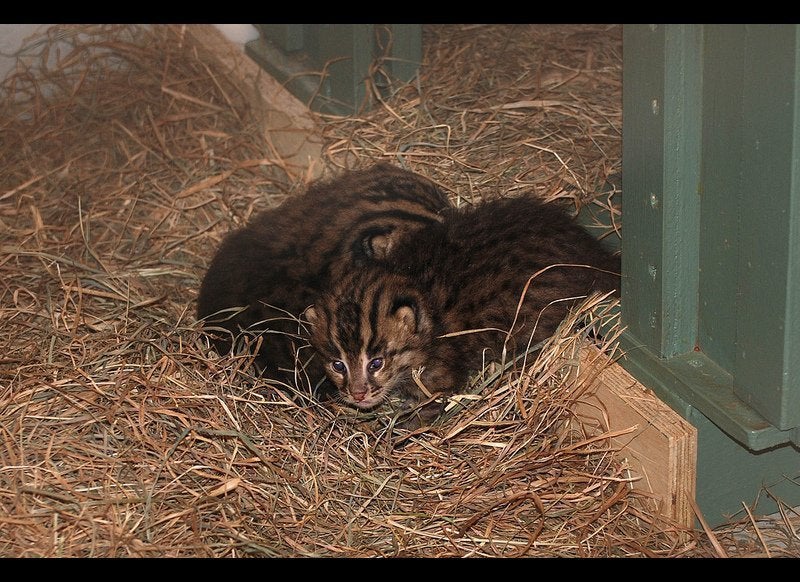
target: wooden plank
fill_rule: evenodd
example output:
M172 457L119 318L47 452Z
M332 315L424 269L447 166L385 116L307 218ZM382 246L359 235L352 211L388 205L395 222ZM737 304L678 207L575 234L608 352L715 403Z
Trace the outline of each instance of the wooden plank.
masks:
M697 326L698 245L700 212L701 132L702 42L701 27L697 25L625 25L623 43L638 49L624 51L623 66L625 73L623 97L623 165L626 223L622 240L622 320L627 329L650 349L666 358L693 350Z
M742 119L743 103L743 83L742 72L745 49L745 24L729 24L716 26L703 26L704 45L702 89L703 117L701 126L703 135L702 157L704 167L716 170L704 173L703 180L699 268L702 275L699 280L698 327L697 344L709 358L729 373L733 373L737 350L736 339L737 328L736 305L739 288L738 259L740 254L738 198L742 188L744 160L742 156L743 124L737 121Z
M797 241L797 221L800 217L800 192L797 142L800 138L800 122L798 118L800 79L800 47L800 27L792 24L776 25L746 25L743 71L742 148L741 165L735 169L742 174L740 195L729 202L738 208L737 234L739 239L735 321L737 334L730 341L735 347L734 392L779 430L795 429L800 423L800 368L796 353L788 349L792 344L798 345L798 321L791 319L793 286L798 280L795 262L800 255L790 244ZM708 171L727 171L723 166Z
M616 363L609 365L607 356L590 345L581 350L581 373L592 379L591 388L575 409L580 421L597 422L602 429L616 432L634 428L632 432L614 438L610 441L620 457L626 459L634 475L639 478L633 485L634 489L646 493L652 500L657 511L678 524L691 527L695 524L692 503L695 498L697 446L697 431L693 426L655 396L652 391L646 388Z
M308 181L321 176L323 170L321 133L315 116L308 108L254 62L237 46L231 42L213 25L194 24L190 25L174 25L180 37L185 37L202 55L234 78L239 80L253 106L254 110L261 113L263 118L263 129L271 150L265 153L265 157L274 157L285 162L285 169L290 176Z
M298 51L303 49L305 44L304 24L257 24L256 27L261 33L264 36L281 48L283 51L290 52Z

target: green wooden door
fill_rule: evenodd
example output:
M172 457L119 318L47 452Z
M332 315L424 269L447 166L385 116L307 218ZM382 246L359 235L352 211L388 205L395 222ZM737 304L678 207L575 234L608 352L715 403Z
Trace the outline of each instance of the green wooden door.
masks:
M800 265L800 98L800 29L794 25L626 25L624 29L623 176L624 199L622 311L627 355L622 364L698 427L698 502L714 523L755 499L763 484L792 503L800 502L800 465Z

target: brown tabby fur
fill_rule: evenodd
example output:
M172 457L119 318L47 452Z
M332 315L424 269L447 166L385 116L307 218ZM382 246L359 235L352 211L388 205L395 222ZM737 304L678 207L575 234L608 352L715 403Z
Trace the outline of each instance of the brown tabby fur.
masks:
M300 349L306 342L299 333L302 329L297 318L329 284L331 280L384 256L410 232L439 221L439 211L450 205L446 194L432 182L414 173L382 163L366 170L348 172L332 180L316 182L302 195L288 199L279 207L260 213L245 227L227 235L210 264L199 291L197 317L203 320L218 352L227 354L242 329L262 338L255 361L263 375L291 382L303 378L294 374L311 355L311 351ZM304 369L312 384L324 377L321 367L312 365Z
M397 245L384 260L350 272L305 313L313 328L311 343L328 363L326 371L344 401L363 409L375 408L391 394L411 402L422 400L422 393L413 380L412 371L421 371L419 378L430 392L453 393L465 388L469 372L481 369L486 362L499 359L526 284L532 279L507 346L509 358L552 334L572 303L593 291L607 292L619 288L619 261L554 205L545 205L529 197L493 201L467 210L449 209L442 213L443 221L432 223ZM468 330L482 331L448 337L442 336Z

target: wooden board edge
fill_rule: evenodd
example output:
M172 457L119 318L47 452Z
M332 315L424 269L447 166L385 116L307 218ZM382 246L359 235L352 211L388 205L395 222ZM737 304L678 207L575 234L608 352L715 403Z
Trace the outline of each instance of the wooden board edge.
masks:
M632 487L653 497L660 513L680 526L693 527L695 517L692 506L696 491L697 429L665 404L617 363L609 362L609 357L592 346L585 346L581 351L582 372L593 379L591 388L576 409L580 414L594 419L605 430L616 431L633 428L632 433L611 439L618 455L626 459L632 471L639 478Z
M270 75L264 71L236 45L227 39L221 31L211 24L174 24L176 36L181 39L185 38L200 54L236 80L254 109L262 116L262 127L270 149L265 155L279 160L289 176L308 182L321 176L323 171L321 130L315 114Z

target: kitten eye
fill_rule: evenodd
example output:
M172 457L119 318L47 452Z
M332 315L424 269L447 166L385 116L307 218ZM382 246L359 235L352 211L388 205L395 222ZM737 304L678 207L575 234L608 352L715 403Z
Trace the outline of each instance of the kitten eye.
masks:
M375 372L382 368L384 363L383 358L374 358L369 362L368 367L369 372Z
M338 360L330 362L331 367L336 373L343 374L345 373L347 368L345 362Z

